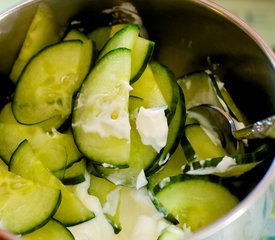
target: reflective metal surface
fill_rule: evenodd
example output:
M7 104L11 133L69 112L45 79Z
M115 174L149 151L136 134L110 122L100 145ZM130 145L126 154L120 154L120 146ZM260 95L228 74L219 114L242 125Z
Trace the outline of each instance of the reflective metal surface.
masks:
M216 5L205 0L168 0L139 0L131 1L139 13L147 30L149 38L156 42L156 46L154 58L168 66L179 76L189 72L209 68L225 82L226 87L241 109L251 122L270 116L275 113L275 58L273 52L265 43L251 28L231 14ZM208 227L193 235L192 239L208 239L214 240L237 239L246 240L259 239L263 228L270 214L274 198L275 160L268 162L269 170L264 169L259 175L260 182L246 198L230 213ZM36 8L38 0L29 0L0 15L0 72L8 73L19 49ZM102 10L121 4L123 0L48 0L47 2L52 6L60 22L65 24L70 18L77 15L89 22L91 28L101 23ZM1 81L1 88L5 88L5 83Z

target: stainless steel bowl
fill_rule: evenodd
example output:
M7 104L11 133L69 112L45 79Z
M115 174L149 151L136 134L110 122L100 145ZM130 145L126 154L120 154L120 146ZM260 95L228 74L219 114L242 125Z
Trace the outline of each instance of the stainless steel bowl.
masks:
M134 0L130 2L135 6L147 30L150 39L156 42L155 58L167 65L179 76L192 71L209 68L216 72L224 82L226 87L241 109L251 122L268 116L275 113L275 55L258 34L242 21L227 11L216 5L205 0ZM275 158L272 159L255 176L257 183L241 203L227 215L193 235L190 239L231 239L245 240L260 239L261 234L275 202ZM39 0L27 0L0 14L0 72L6 74L8 73L21 45ZM124 2L123 0L45 0L54 10L59 20L63 24L76 15L88 20L92 27L97 25L102 21L101 17L103 9L109 9ZM8 83L1 79L1 99L5 93Z

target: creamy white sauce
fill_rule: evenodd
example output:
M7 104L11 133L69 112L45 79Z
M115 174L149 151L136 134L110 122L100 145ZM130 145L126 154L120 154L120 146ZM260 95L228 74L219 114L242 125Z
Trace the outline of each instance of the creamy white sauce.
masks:
M75 238L75 240L94 240L113 239L114 234L111 226L106 219L99 201L97 198L88 194L88 190L90 182L89 174L85 174L86 181L80 184L76 188L76 194L85 205L89 209L95 213L96 217L93 219L83 223L67 228L71 231Z
M159 151L166 145L168 133L168 126L167 119L165 115L165 111L166 107L160 108L148 108L148 109L141 107L137 115L136 120L136 127L141 138L143 144L152 146L157 152L161 152Z
M209 167L197 169L192 169L185 173L192 175L201 175L217 173L223 173L227 171L233 167L237 165L236 160L228 156L225 156L218 164L216 167ZM200 160L202 166L204 162L204 161L208 161L206 160Z
M88 194L88 189L90 182L89 174L86 174L86 181L77 186L75 192L87 207L95 213L96 217L93 219L78 225L70 227L69 228L76 240L135 240L140 239L153 240L157 239L160 233L171 224L164 220L162 215L157 211L150 198L146 188L142 188L138 190L134 188L119 187L118 190L114 190L108 197L108 207L107 205L102 208L97 198ZM118 202L118 198L120 202L119 209L120 221L122 228L121 232L118 234L113 233L113 229L104 216L103 210L109 212L114 213L113 210L116 209Z
M103 207L103 212L106 213L111 214L109 215L114 216L117 210L119 204L120 196L120 187L117 188L109 193L106 198L106 202Z
M141 170L141 171L137 177L136 188L137 190L147 185L148 182L146 178L144 170Z
M129 92L132 89L131 86L123 81L119 81L121 82L111 91L105 93L97 94L89 96L86 105L93 106L89 109L89 113L86 114L84 120L77 122L73 123L73 126L81 126L84 132L91 133L95 133L99 134L103 138L113 136L122 139L126 139L130 142L130 131L131 127L130 125L128 108ZM76 108L80 108L84 106L84 100L87 96L80 95L76 104Z

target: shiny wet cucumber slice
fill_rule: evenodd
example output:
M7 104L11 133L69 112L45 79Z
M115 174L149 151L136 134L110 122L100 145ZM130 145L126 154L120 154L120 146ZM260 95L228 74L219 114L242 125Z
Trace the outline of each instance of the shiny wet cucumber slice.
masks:
M55 130L51 132L44 132L41 128L34 125L24 125L16 122L14 123L0 123L0 129L1 133L0 138L0 155L6 163L9 163L11 157L13 153L21 142L26 139L28 140L38 158L40 158L44 165L49 168L50 171L55 171L66 168L71 165L75 162L79 160L82 156L75 144L71 131L67 131L63 133L60 133Z
M138 37L140 29L139 29L138 25L134 24L131 24L127 25L118 31L111 37L108 40L101 51L98 57L98 60L100 60L104 55L113 50L118 48L122 48L133 49L134 46Z
M33 231L47 223L50 218L54 215L60 203L61 197L60 190L44 186L30 180L23 178L0 167L0 212L1 226L13 233L17 234L21 234Z
M185 136L188 142L189 143L182 142L184 146L184 144L190 144L194 151L194 155L187 161L192 161L193 159L202 160L209 158L219 157L228 155L224 148L222 146L219 139L215 135L214 133L208 132L203 129L199 124L190 124L185 127Z
M174 115L173 115L171 120L169 124L167 140L167 142L165 146L158 157L146 170L146 175L148 176L152 174L160 168L165 164L166 164L169 159L171 156L175 151L182 138L184 132L184 128L186 116L184 101L184 97L180 89L176 88L174 93L178 98L178 100ZM168 118L167 121L169 121Z
M206 175L210 174L222 177L237 177L249 171L266 159L270 157L271 152L271 148L268 144L264 144L257 148L254 152L250 152L229 156L225 156L213 158L209 158L204 160L196 161L188 163L182 168L183 172L187 174L202 175Z
M119 48L108 53L97 63L84 82L78 94L73 111L73 120L72 127L75 140L81 152L88 158L99 164L102 164L125 167L129 164L130 144L130 128L128 108L130 86L129 86L131 66L131 50L123 48Z
M64 31L64 26L60 25L52 9L48 5L44 3L40 3L37 8L36 12L32 20L21 48L17 58L12 68L11 72L9 76L12 81L16 83L20 76L24 68L31 58L44 48L59 41L61 38Z
M185 156L182 148L180 144L179 144L176 150L171 156L165 165L160 169L149 176L148 177L148 183L147 187L149 191L153 192L154 187L158 184L164 179L169 177L178 175L182 173L182 169L184 165L188 162Z
M71 232L62 224L58 221L54 219L50 219L48 223L42 227L28 234L23 234L22 237L23 239L28 240L50 240L48 239L55 240L73 240L75 239Z
M110 38L118 31L122 29L122 28L126 26L126 24L114 24L116 25L99 27L93 30L89 33L87 34L89 38L95 42L97 50L100 51L101 51L104 46L109 39Z
M61 190L62 198L60 205L55 214L54 217L65 225L68 226L74 225L91 219L94 217L94 213L87 209L85 205L79 200L79 198L70 191L62 184L60 180L53 175L42 163L35 155L31 147L27 141L23 141L16 150L11 159L9 166L10 171L21 176L26 178L37 182L46 186Z
M149 65L152 71L158 85L164 97L167 104L168 109L167 110L167 116L169 123L176 110L177 104L179 100L178 86L175 75L174 74L168 67L156 61L152 61ZM184 101L183 99L180 100Z
M21 123L26 124L35 124L47 121L49 121L48 129L57 128L61 126L71 113L72 107L72 98L78 89L82 81L83 73L80 73L80 65L83 64L83 43L79 40L72 40L70 41L63 41L44 49L39 53L29 62L21 76L16 87L12 107L15 118Z
M78 184L85 181L86 163L86 159L84 158L74 163L69 167L58 171L53 172L54 175L61 180L63 184L68 185L73 185Z
M4 159L3 161L0 157L0 168L8 170L8 166L4 161Z
M83 42L82 53L83 57L81 59L82 63L79 64L79 69L80 79L85 79L85 78L95 61L96 56L95 47L93 44L93 42L88 37L88 36L78 30L74 29L73 29L68 32L68 34L64 37L63 41L75 40L79 40ZM82 82L80 80L79 82L79 86L75 87L78 89L80 86Z
M179 175L165 179L158 185L154 189L154 197L158 200L154 202L157 208L175 217L178 221L180 226L185 226L190 227L193 232L196 231L213 222L227 213L237 205L239 201L237 197L230 192L226 187L217 182L219 180L212 180L211 178L203 176L195 176Z
M139 79L146 67L148 63L151 58L154 48L154 42L138 36L140 31L139 26L135 24L119 24L111 27L110 32L110 36L104 47L101 51L98 58L99 59L104 56L108 52L117 48L127 48L131 50L131 78L130 82L132 83Z

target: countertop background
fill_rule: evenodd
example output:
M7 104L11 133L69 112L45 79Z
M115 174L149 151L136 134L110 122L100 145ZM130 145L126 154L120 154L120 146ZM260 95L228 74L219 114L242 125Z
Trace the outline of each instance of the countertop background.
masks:
M213 0L211 1L221 6L230 11L234 14L239 17L247 23L264 39L271 48L275 51L275 0ZM273 215L270 217L272 218L269 222L264 233L262 240L275 240L275 207L274 205ZM2 11L23 0L0 0L0 11Z

